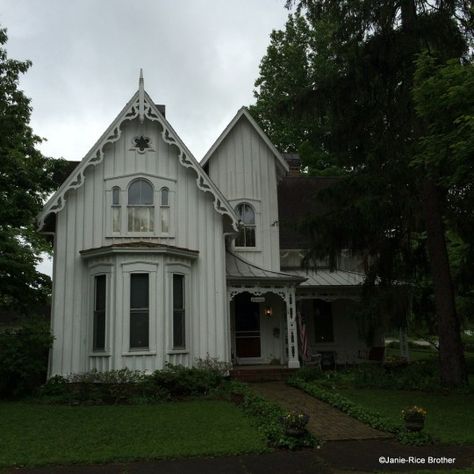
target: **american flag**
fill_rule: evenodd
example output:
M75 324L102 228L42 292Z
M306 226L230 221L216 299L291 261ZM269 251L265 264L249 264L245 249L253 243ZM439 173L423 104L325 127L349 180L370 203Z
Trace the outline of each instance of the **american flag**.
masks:
M299 348L300 356L304 362L310 360L310 351L308 337L306 329L306 325L303 317L299 311L297 313L297 318L299 337L299 343L300 341Z

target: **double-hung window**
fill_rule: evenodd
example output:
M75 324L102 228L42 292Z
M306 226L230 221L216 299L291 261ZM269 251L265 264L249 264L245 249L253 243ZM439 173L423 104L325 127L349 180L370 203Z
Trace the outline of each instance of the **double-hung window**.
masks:
M112 187L112 230L115 234L115 232L120 232L121 230L121 189L117 186Z
M94 302L93 325L93 351L105 351L106 313L106 275L101 274L94 277Z
M172 323L173 332L172 336L173 340L173 350L185 349L186 345L185 310L185 276L181 274L173 274L172 277L173 310L173 325Z
M240 203L236 208L236 212L240 219L241 223L240 231L236 238L235 243L235 247L251 247L251 248L256 246L256 240L255 233L256 229L255 218L255 212L253 208L250 204L246 203Z
M148 349L149 345L149 273L132 273L130 276L130 349Z
M169 189L165 187L161 189L160 198L160 204L161 226L161 233L169 233L170 208L169 207Z
M146 179L137 179L131 183L128 189L128 232L153 232L154 228L154 204L153 187Z

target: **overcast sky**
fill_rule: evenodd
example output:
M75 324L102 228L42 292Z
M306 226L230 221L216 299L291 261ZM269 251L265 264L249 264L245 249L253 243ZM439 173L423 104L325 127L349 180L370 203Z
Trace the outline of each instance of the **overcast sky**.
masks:
M0 0L0 25L8 29L7 51L10 58L32 60L33 66L21 80L20 86L32 100L33 111L31 124L36 134L48 140L39 147L48 156L80 161L138 88L139 68L144 70L145 88L155 102L167 105L167 119L199 161L239 108L253 102L254 81L258 76L258 65L267 48L271 31L284 27L288 13L282 0ZM40 268L50 274L50 264L46 263Z

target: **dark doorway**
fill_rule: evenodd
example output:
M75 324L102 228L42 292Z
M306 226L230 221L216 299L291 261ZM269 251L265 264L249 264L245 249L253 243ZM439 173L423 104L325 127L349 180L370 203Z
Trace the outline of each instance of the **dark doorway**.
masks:
M259 358L261 355L260 318L260 309L258 303L251 302L250 295L245 293L237 295L235 299L235 338L236 354L237 358Z

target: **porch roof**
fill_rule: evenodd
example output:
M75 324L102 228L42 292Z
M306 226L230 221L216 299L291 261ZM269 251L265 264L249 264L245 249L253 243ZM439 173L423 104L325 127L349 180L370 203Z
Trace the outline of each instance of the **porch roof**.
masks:
M318 271L302 269L293 269L289 270L285 270L289 273L306 279L300 286L304 288L311 287L348 287L361 286L364 282L365 274L349 271L338 270L332 271L328 269L318 269Z
M306 280L306 277L293 274L277 272L271 271L260 267L229 251L226 251L226 273L228 281L265 281L284 282L296 284L300 284Z

